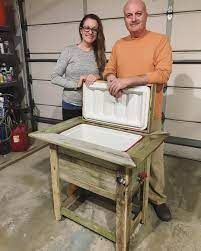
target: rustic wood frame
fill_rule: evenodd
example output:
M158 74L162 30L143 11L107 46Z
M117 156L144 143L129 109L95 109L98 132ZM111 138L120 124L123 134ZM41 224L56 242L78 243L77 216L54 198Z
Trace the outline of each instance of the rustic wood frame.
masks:
M44 141L50 143L50 157L53 195L54 207L54 211L56 220L60 220L63 215L72 220L116 243L116 251L129 251L129 245L130 237L140 222L145 224L148 201L149 179L151 160L151 155L162 143L168 134L163 132L153 132L152 127L154 123L154 104L155 100L156 86L152 84L151 89L151 94L148 126L146 131L140 132L134 132L143 135L143 138L126 152L114 150L93 144L73 139L68 139L60 133L82 123L92 123L86 121L79 117L68 120L53 126L47 129L31 133L30 136ZM110 199L116 202L116 233L112 232L95 223L83 218L68 209L79 197L73 196L68 198L64 207L61 201L60 188L60 179L67 181L85 189ZM147 177L144 182L143 197L143 205L141 210L134 220L132 218L132 197L139 188L138 174L141 169L147 173ZM113 125L101 125L101 126L113 128ZM124 128L116 128L119 130L128 130Z

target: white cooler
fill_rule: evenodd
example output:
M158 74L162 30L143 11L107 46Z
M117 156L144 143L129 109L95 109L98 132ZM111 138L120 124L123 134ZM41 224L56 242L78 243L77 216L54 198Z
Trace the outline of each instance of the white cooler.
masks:
M112 126L112 125L132 130L141 131L145 130L147 126L149 109L150 93L150 88L146 86L142 86L128 89L123 91L123 95L119 98L115 98L109 94L106 83L99 81L88 87L84 86L83 91L83 118L87 121L93 122L93 124L81 124L60 133L68 138L75 139L91 143L121 151L126 151L138 142L143 136L132 132L127 132L103 127L104 124ZM102 126L98 126L98 124L102 124Z

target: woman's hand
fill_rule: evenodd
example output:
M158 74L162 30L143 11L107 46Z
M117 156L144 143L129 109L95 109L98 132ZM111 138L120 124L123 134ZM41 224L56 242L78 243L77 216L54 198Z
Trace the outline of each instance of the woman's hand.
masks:
M85 80L86 87L87 86L89 86L92 85L98 78L99 80L99 76L97 75L90 74L88 75L87 76Z
M82 75L81 74L80 79L77 85L78 88L81 88L85 82L87 77L87 75Z

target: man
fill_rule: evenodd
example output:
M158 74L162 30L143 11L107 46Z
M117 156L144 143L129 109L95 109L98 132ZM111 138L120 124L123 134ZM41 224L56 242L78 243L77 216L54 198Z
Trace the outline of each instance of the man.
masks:
M114 46L108 63L103 74L105 79L108 81L108 86L110 94L117 98L122 95L122 90L129 87L144 85L156 84L157 86L155 105L155 120L157 121L154 130L161 130L162 99L163 97L163 85L167 83L171 72L172 62L172 53L170 44L167 37L161 34L149 31L146 28L147 16L148 16L145 4L142 0L129 0L124 7L124 14L125 24L130 34L130 35L117 41ZM171 214L166 202L166 197L164 193L164 171L163 150L162 145L152 156L149 199L152 204L157 215L162 221L171 221Z

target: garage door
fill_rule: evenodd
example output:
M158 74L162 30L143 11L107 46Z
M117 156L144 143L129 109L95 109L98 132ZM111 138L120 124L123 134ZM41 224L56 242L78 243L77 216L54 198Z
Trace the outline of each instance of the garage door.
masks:
M201 160L201 109L200 111L201 103L201 31L200 27L201 19L201 1L197 0L189 1L177 0L172 2L173 10L171 34L171 41L173 49L173 57L174 59L173 72L169 81L166 96L165 119L165 129L170 132L171 136L167 141L175 144L166 144L166 153L178 156L199 160Z
M200 63L201 59L201 30L199 26L201 22L201 0L186 1L180 0L147 0L146 3L149 14L148 27L151 30L163 33L168 33L171 38L174 62L172 75L168 84L164 109L165 115L165 122L164 127L171 135L165 149L168 154L195 159L201 159L200 149L199 148L201 140L201 116L199 108L201 104L201 67ZM78 25L84 14L89 13L94 13L100 16L103 23L106 42L107 57L109 57L112 46L117 39L128 34L124 24L122 9L126 1L120 0L79 0L69 1L63 0L57 1L47 0L37 1L25 0L25 13L28 25L27 38L30 54L30 67L33 80L33 92L34 98L37 108L37 116L42 118L55 119L61 119L61 100L62 88L50 84L50 78L55 62L63 48L68 45L79 42ZM40 128L46 125L40 123ZM166 14L169 9L169 15Z

